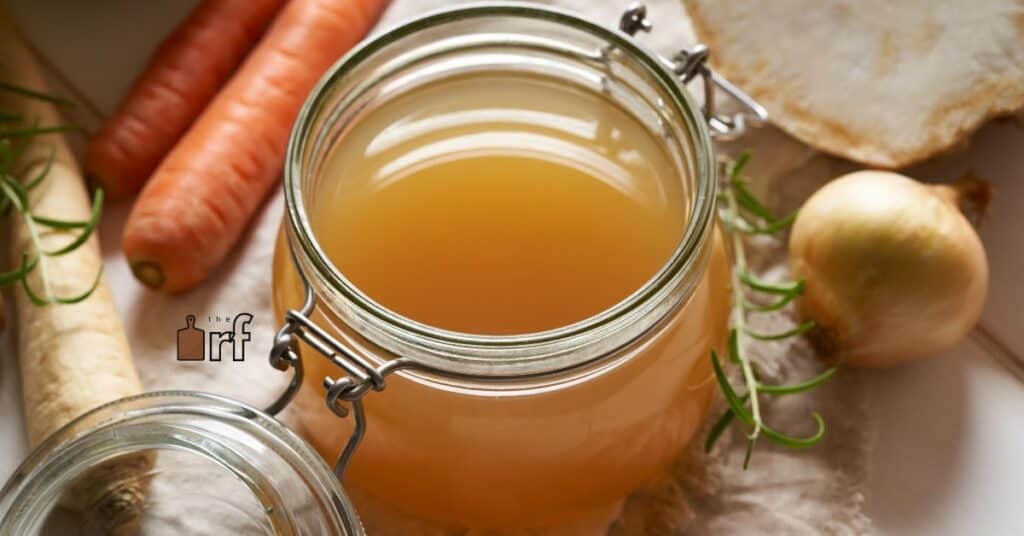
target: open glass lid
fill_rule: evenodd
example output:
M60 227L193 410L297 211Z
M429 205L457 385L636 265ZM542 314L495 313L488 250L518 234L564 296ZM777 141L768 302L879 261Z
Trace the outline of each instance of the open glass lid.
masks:
M359 535L364 534L354 510L328 466L306 443L268 414L233 400L203 393L177 391L152 393L119 400L98 408L74 420L38 446L12 476L0 494L0 535L50 534L204 534Z

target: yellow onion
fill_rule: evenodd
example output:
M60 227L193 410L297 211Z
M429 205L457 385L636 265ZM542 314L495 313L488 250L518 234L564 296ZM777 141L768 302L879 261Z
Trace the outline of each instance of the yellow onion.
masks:
M988 268L984 250L977 233L960 209L962 203L991 196L988 186L976 180L953 185L926 185L892 172L862 171L845 175L824 186L805 203L795 221L789 243L790 263L795 275L806 280L805 293L797 306L802 314L817 323L811 338L821 350L847 364L878 367L888 366L938 353L960 341L977 321L983 307L988 285Z

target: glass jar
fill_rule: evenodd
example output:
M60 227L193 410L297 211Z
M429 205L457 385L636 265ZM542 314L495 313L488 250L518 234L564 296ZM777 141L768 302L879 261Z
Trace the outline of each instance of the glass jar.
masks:
M300 431L325 457L334 458L348 444L336 472L350 459L345 480L391 508L452 527L515 529L610 521L624 497L654 477L695 435L706 412L714 384L708 355L726 340L729 305L729 264L715 226L716 163L705 117L683 87L671 64L640 47L629 36L556 10L519 5L483 5L430 15L392 30L357 49L333 67L308 100L293 131L285 168L286 215L274 262L274 307L286 326L279 338L281 348L292 346L294 335L311 342L284 364L306 363L297 397ZM326 161L378 106L439 80L479 72L521 73L600 95L632 115L661 140L677 172L673 176L687 219L680 243L658 272L624 300L593 317L549 331L516 335L484 335L443 330L399 315L357 288L327 257L310 222L319 183L330 178L323 172ZM356 419L338 419L348 401L356 410Z
M173 534L363 535L360 523L334 475L312 448L271 416L238 402L208 394L185 392L159 392L127 398L102 406L74 420L39 445L15 472L0 494L0 534L104 534L112 532L95 520L103 518L120 521L119 529L137 525L140 533ZM75 499L98 485L120 493L132 492L118 505L111 502L81 504Z

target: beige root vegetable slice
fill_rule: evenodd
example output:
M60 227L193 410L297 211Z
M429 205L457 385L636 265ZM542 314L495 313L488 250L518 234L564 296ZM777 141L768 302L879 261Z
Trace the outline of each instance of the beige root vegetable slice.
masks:
M867 0L858 2L823 2L812 0L683 0L698 38L710 47L713 67L765 105L775 123L805 143L830 153L875 166L894 168L906 166L957 145L989 118L1024 108L1024 0L949 0L944 2Z
M26 427L32 447L78 415L115 399L141 392L141 385L133 364L123 325L104 281L88 299L73 305L35 306L20 288L14 288L13 296ZM64 504L81 510L104 532L112 533L134 520L144 499L140 478L152 461L146 456L117 459L84 475L64 496ZM20 180L35 176L44 167L52 149L56 158L46 179L30 193L30 205L35 214L63 220L89 220L91 201L73 156L61 134L34 137L23 155L24 168L16 171ZM43 259L53 295L66 297L75 296L90 288L103 262L96 236L68 255ZM0 12L0 64L4 81L47 93L39 67L21 41L7 16ZM60 124L59 110L47 102L0 92L0 109L21 114L30 123L37 118L41 126ZM29 227L20 212L12 210L5 223L11 230L9 259L20 259L23 253L35 254ZM53 251L69 243L68 235L42 233L42 248ZM39 276L41 266L37 266L29 280L38 295L45 288Z

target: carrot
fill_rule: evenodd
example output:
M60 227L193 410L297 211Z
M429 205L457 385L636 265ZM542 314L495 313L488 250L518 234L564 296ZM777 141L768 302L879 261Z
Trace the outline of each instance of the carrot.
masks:
M201 282L234 245L268 191L278 180L291 127L305 98L326 69L369 31L385 4L385 0L291 0L243 65L165 160L142 191L126 223L122 246L135 277L148 286L174 292L186 290Z
M135 194L200 113L213 98L269 24L285 0L203 0L154 52L146 69L123 100L117 113L109 119L88 145L85 168L88 176L114 198L122 198Z
M46 92L41 70L5 14L0 11L0 62L5 90L0 93L0 109L9 117L21 117L20 123L5 122L0 134L5 143L27 141L17 161L4 161L3 187L10 211L1 228L10 231L9 258L24 267L31 258L33 268L22 281L44 300L88 296L74 303L35 304L30 294L18 286L12 289L25 420L29 441L33 446L82 413L113 400L142 392L140 381L135 370L123 326L105 281L96 279L103 265L98 241L94 234L79 244L76 232L61 231L55 221L95 221L86 185L62 133L25 137L12 134L37 122L42 128L61 124L60 114L53 102L16 93L14 87ZM152 458L145 454L118 458L88 471L62 496L62 502L86 514L88 521L108 533L132 524L141 512L145 487L140 478L151 466ZM23 196L12 195L21 188Z

